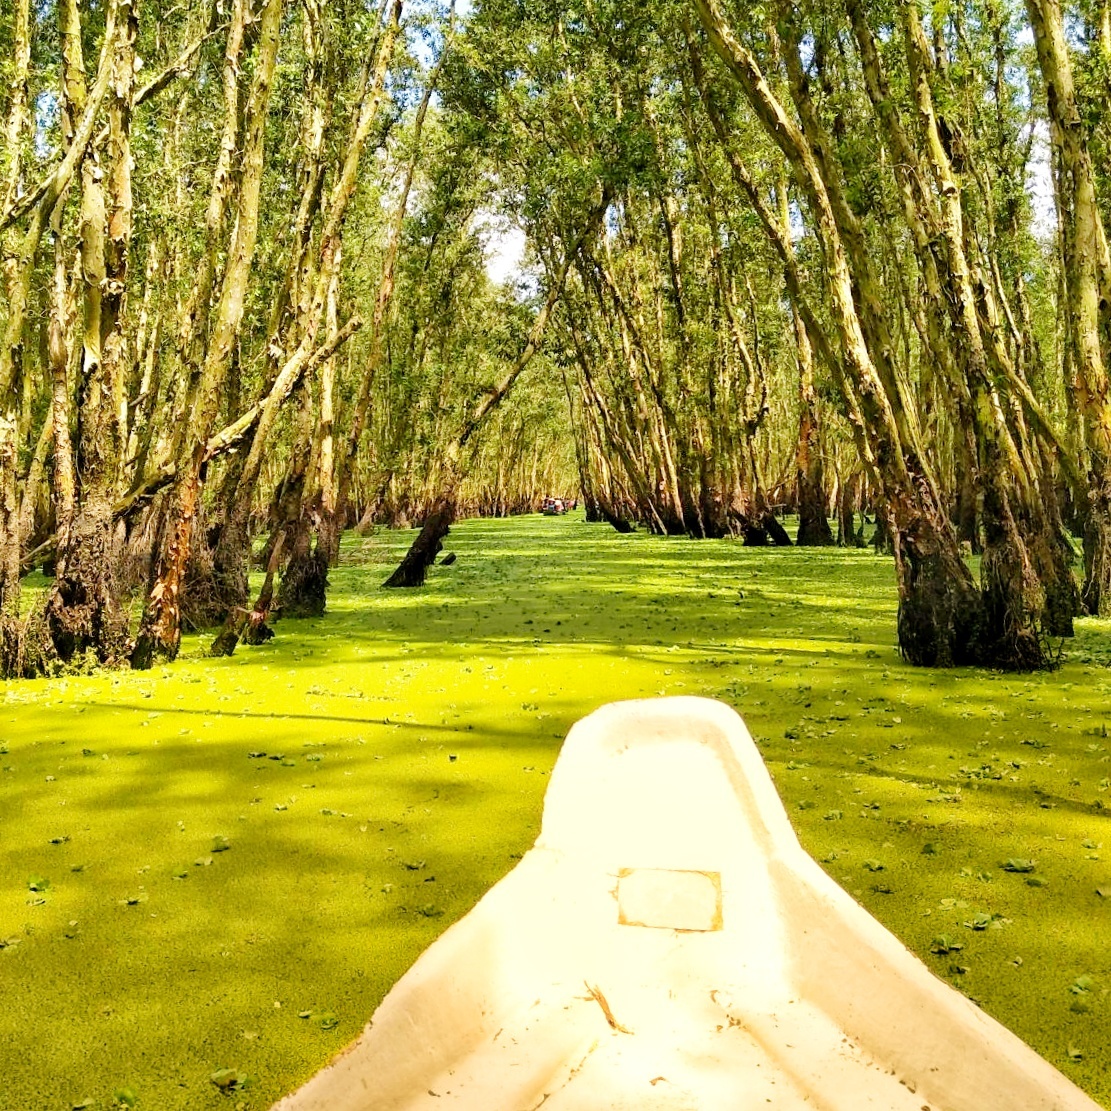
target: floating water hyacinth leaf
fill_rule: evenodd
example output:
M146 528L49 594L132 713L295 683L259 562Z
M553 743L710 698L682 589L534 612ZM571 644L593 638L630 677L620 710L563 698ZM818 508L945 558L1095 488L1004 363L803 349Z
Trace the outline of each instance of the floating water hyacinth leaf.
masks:
M220 1069L210 1075L210 1082L223 1092L228 1093L241 1091L251 1085L253 1079L242 1071L235 1069Z
M138 1102L138 1097L133 1088L125 1087L114 1092L113 1097L117 1107L135 1108Z
M31 875L28 879L28 890L35 892L44 892L50 888L50 881L44 877Z
M275 811L286 811L288 808L286 804L279 803L274 806Z
M1089 993L1093 985L1093 980L1091 976L1087 975L1082 975L1075 980L1069 990L1074 994L1081 995Z
M60 845L70 841L70 837L67 835L55 836L49 840L49 843L53 845Z
M182 880L188 877L189 872L185 869L181 869L172 873L172 878L176 880Z
M843 818L843 812L839 809L834 809L823 815L823 820L830 821L839 820Z
M441 916L445 912L432 904L428 904L418 909L418 913L424 917L429 918L435 918Z
M339 1017L330 1011L323 1013L316 1017L316 1022L321 1030L326 1031L336 1028L339 1024Z
M982 913L978 913L969 921L963 923L964 926L975 931L982 931L987 929L991 924L993 920L991 914Z
M936 954L944 955L964 949L963 943L951 939L948 935L943 934L935 937L929 951Z
M213 858L210 856L197 858L194 862L194 866L201 867L210 866L213 862Z
M11 937L4 938L0 937L0 950L13 948L19 945L22 939L16 936L9 936Z
M876 859L870 859L863 862L863 867L867 870L874 873L884 870L885 866L882 862Z
M423 861L407 862L403 862L403 867L408 870L413 871L421 870L426 867L426 862L422 860Z
M88 1109L95 1107L96 1101L91 1098L87 1098L78 1102L71 1104L71 1111L88 1111Z
M298 1013L298 1017L302 1019L308 1019L312 1017L313 1013L311 1010L305 1010Z
M1003 871L1014 873L1029 873L1035 871L1035 865L1033 861L1021 858L1011 858L1002 864Z
M218 853L228 851L231 847L227 837L223 835L216 835L213 839L213 844L211 852Z
M1083 1053L1079 1048L1072 1044L1069 1044L1067 1051L1069 1058L1073 1060L1079 1060L1083 1058Z
M1111 888L1105 887L1103 888L1097 888L1096 893L1098 897L1106 899L1111 899Z
M248 757L252 759L262 759L267 757L267 753L262 751L257 751L253 752L249 752Z

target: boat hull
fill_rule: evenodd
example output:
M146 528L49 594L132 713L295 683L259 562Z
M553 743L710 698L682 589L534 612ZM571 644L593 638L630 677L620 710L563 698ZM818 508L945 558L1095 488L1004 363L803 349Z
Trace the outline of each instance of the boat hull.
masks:
M695 697L607 705L572 728L551 776L540 838L515 869L426 951L386 997L359 1040L274 1111L536 1111L745 1111L752 1109L851 1111L1099 1111L1095 1103L1019 1039L942 981L828 877L799 844L758 751L738 714L721 703Z

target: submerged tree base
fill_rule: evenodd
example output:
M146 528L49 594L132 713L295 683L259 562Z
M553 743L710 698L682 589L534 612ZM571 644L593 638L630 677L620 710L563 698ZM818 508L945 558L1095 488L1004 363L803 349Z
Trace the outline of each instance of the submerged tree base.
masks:
M1015 579L995 566L990 556L984 560L981 585L977 587L963 562L956 565L939 555L918 561L900 599L897 623L899 649L905 661L917 666L943 668L974 665L1003 671L1027 672L1056 669L1061 660L1043 623L1044 610L1041 603L1010 588Z
M393 588L411 588L423 585L428 571L443 547L443 540L448 534L455 518L455 504L450 498L441 498L426 517L420 532L399 566L382 586Z
M319 617L325 614L328 584L328 559L320 544L311 552L301 557L293 556L282 576L278 596L278 604L284 616L297 618L306 617Z

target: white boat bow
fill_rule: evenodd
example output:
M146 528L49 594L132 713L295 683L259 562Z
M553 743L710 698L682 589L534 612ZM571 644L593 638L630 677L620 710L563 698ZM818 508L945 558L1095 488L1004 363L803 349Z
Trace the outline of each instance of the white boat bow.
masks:
M425 952L382 1002L360 1039L273 1111L716 1111L1100 1111L1092 1100L1018 1038L937 977L828 877L800 846L755 744L737 713L719 702L686 697L610 704L573 726L551 776L540 837L516 868Z

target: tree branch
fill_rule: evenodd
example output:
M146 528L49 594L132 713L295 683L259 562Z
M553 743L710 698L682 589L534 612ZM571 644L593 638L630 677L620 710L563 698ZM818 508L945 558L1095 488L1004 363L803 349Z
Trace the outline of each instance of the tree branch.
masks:
M232 422L208 439L203 456L205 463L234 448L247 436L258 421L273 394L273 390L267 396L252 406ZM284 383L287 394L302 377L313 369L321 362L335 354L339 347L362 327L364 321L356 314L338 331L331 336L305 360L292 382ZM296 358L296 353L283 370L287 370ZM277 383L281 381L281 373L278 374L274 389L278 388Z
M16 200L0 218L0 232L40 204L44 204L49 211L68 185L79 162L87 150L101 103L107 91L113 70L112 61L117 18L117 3L113 0L109 6L96 79L73 139L62 160L35 189Z

